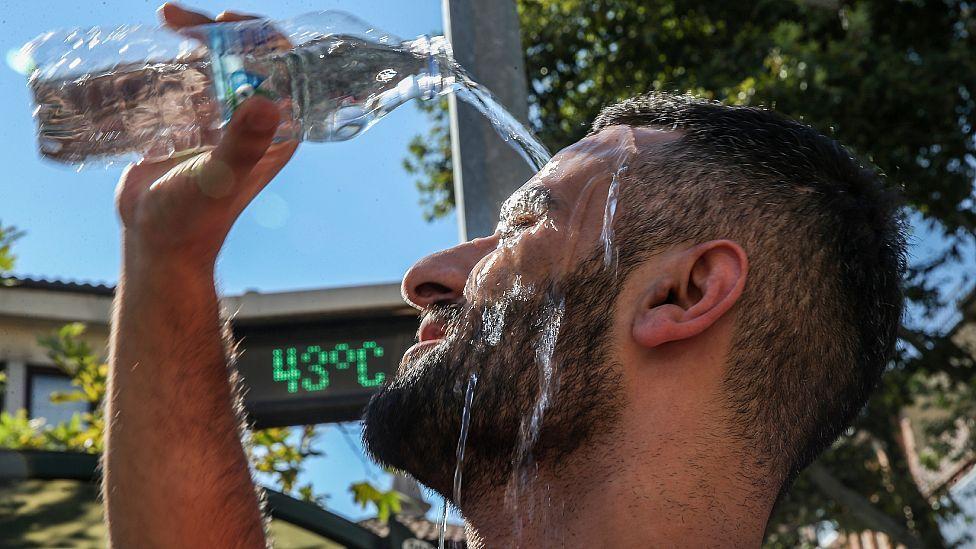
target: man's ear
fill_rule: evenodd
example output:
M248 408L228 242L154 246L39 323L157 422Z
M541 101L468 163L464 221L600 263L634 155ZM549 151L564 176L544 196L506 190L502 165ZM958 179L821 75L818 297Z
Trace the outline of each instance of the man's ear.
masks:
M737 243L726 239L707 242L677 253L665 264L665 272L654 280L643 295L632 328L634 341L646 348L653 348L665 343L692 338L704 332L721 318L739 299L744 289L748 268L748 259L745 252Z

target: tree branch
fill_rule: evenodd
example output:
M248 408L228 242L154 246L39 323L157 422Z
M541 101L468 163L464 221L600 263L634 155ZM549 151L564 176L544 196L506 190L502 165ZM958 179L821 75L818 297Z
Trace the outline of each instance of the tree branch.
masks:
M839 0L802 0L800 2L814 7L826 9L835 10L839 8Z
M924 353L928 348L925 344L925 337L922 333L908 329L902 325L898 329L897 336L914 347L919 353Z
M897 542L903 544L910 549L921 548L921 541L893 519L873 506L868 500L858 493L846 487L837 479L820 463L814 463L807 470L808 476L823 493L846 507L853 513L859 517L872 529L879 532L883 532Z

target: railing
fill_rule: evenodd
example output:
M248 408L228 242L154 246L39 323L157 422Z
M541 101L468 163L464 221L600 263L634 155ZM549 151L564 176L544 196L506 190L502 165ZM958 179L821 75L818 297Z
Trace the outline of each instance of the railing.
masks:
M389 536L384 538L346 519L310 503L304 502L277 491L266 488L269 514L274 519L292 524L352 549L388 549L401 548L411 534L404 526L391 519ZM100 478L99 455L65 452L0 450L0 480L26 480L31 479L46 480L61 479L94 482Z

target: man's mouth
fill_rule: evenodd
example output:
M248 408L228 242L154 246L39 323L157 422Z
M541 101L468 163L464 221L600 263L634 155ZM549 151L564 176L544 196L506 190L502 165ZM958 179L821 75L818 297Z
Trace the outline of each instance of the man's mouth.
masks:
M443 338L446 332L446 322L433 315L429 315L424 317L418 330L418 339L419 343L423 343L438 340Z
M433 347L443 340L446 330L446 324L427 315L422 321L418 330L417 336L418 342L411 346L405 353L405 358L410 356L422 350L427 350Z
M444 340L447 335L449 326L459 318L461 313L461 306L456 304L436 305L424 311L417 333L417 342L406 351L405 356L409 356L418 351L431 349Z

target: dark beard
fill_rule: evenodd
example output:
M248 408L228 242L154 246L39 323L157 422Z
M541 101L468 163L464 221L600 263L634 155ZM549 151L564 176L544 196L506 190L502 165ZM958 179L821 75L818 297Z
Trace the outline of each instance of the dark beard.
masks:
M364 414L363 444L377 462L406 472L452 501L452 488L465 388L472 373L479 378L474 396L463 468L466 495L505 485L524 456L518 452L521 429L523 438L542 386L538 350L552 324L553 309L564 297L565 309L552 358L556 384L534 445L529 449L538 464L557 465L597 433L607 431L617 420L622 402L619 391L621 374L609 348L609 332L617 290L613 273L604 268L601 260L593 259L559 282L549 280L534 287L548 289L513 299L501 298L482 307L456 304L432 307L427 314L437 315L448 327L444 340L403 366L395 377L371 398ZM504 307L504 324L501 331L489 321L500 306Z

